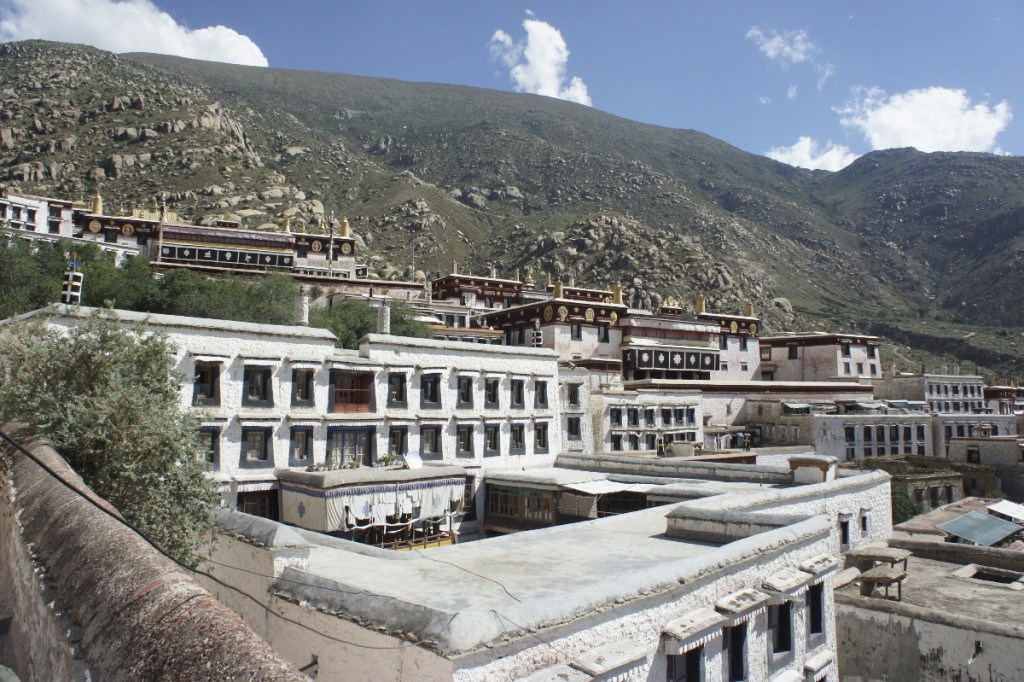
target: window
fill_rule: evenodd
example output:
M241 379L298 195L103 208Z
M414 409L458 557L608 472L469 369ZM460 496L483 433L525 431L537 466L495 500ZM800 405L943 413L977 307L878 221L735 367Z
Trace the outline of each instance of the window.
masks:
M473 446L473 437L474 429L472 425L463 425L457 427L457 457L474 457Z
M510 387L510 393L511 407L514 409L522 409L524 406L524 381L519 379L512 379Z
M808 613L808 633L809 649L810 649L824 642L824 583L822 582L810 586L806 593Z
M333 428L328 430L328 440L326 458L326 464L346 468L362 466L369 466L372 462L373 428Z
M671 409L661 409L661 417L663 426L668 426L672 424L672 414L673 414Z
M219 427L204 427L199 430L199 442L201 450L200 459L209 464L215 469L219 467L220 431Z
M499 391L500 379L486 379L485 384L485 408L496 409L499 403Z
M273 407L273 398L271 388L271 367L257 367L249 366L244 368L243 383L243 391L242 404L248 406Z
M473 404L473 381L472 377L466 376L460 376L458 379L458 402L457 407L462 408L472 408Z
M437 409L441 408L440 383L441 378L439 374L430 374L421 376L421 407L426 408Z
M721 334L719 341L719 350L726 350L728 347L728 334Z
M628 425L631 427L635 427L639 426L639 408L628 408L627 413Z
M848 519L841 519L839 523L840 537L841 549L846 550L850 545L850 523Z
M858 376L864 374L864 364L862 363L856 363L857 372Z
M745 334L740 337L740 351L744 351L748 350L748 338Z
M761 346L760 349L760 356L761 360L767 361L771 361L772 350L770 346Z
M848 444L855 442L855 427L851 426L845 426L845 442Z
M579 417L569 417L567 421L567 431L569 440L577 441L581 440L581 421Z
M388 456L392 458L404 458L407 452L408 442L408 428L403 426L401 427L392 427L389 429L388 450Z
M292 427L290 435L289 466L307 466L312 464L313 448L313 427Z
M846 363L843 363L844 374L846 375L850 375L851 373L851 364L848 362L844 362Z
M799 353L798 346L794 345L790 345L788 348L788 359L794 360L799 358Z
M873 359L877 357L877 347L872 345L867 345L867 357Z
M633 451L638 451L640 448L640 439L638 434L630 434L628 438L629 445L629 449Z
M747 362L741 362L741 371L745 372L749 371L749 366Z
M725 372L727 372L729 369L728 363L724 361L720 363L720 371Z
M500 456L500 429L498 425L488 423L485 427L485 444L484 457Z
M667 655L667 682L689 682L700 681L704 679L704 648L702 644L679 655Z
M841 353L843 357L851 357L851 343L841 343Z
M768 611L768 620L770 652L774 660L774 670L778 668L792 652L792 604L789 600L781 604L769 606Z
M549 447L548 440L548 427L547 423L537 423L535 426L535 452L540 453L546 453Z
M271 429L267 427L244 427L242 431L242 462L243 466L248 463L268 463L270 459L270 439Z
M571 340L581 340L582 336L582 323L576 322L570 323Z
M723 635L723 664L725 668L722 678L730 682L741 682L746 679L746 653L747 623L743 622L734 626L725 628Z
M511 454L522 454L525 448L524 437L524 426L521 424L512 424L510 430L510 450Z
M611 408L610 413L610 419L612 426L622 426L622 408Z
M611 445L613 451L622 451L623 447L622 434L612 434L611 439Z
M314 381L314 370L310 369L294 369L292 373L292 406L312 406L314 403L314 395L313 391Z
M602 324L598 326L599 338L599 343L608 343L610 340L610 332L608 324Z
M569 384L567 387L567 401L569 406L574 407L580 407L580 384Z
M423 459L441 459L443 455L442 452L441 427L435 426L421 427L420 433L421 447L421 454Z
M862 535L867 535L869 530L869 519L868 515L866 511L862 511L860 517L860 522Z
M220 406L219 380L220 370L220 365L216 363L196 363L195 368L193 399L193 406Z
M388 376L388 407L405 407L407 404L407 376L403 373L390 373Z
M547 387L548 385L546 381L535 381L535 407L540 408L546 408L548 405L548 398Z
M246 514L268 518L274 520L278 519L278 514L277 491L255 491L251 492L238 492L237 505L238 510Z
M645 426L650 427L654 427L656 424L656 413L654 409L645 409L644 414L644 418Z
M336 370L332 370L330 375L331 389L331 404L330 408L332 412L371 412L371 384L372 374L358 373Z
M878 366L874 363L870 363L869 367L870 373L873 376L878 376Z

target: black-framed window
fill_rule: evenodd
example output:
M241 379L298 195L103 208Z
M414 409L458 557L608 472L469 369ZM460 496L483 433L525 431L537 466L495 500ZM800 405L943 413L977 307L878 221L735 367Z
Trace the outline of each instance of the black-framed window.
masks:
M435 460L442 459L443 455L442 450L441 426L425 426L420 428L421 454L422 458Z
M841 353L843 357L851 357L851 343L841 343Z
M661 417L663 426L670 426L673 422L672 418L673 414L672 410L668 408L663 408L661 411Z
M195 367L193 399L192 404L196 406L220 406L220 372L221 368L219 363L196 362Z
M272 368L264 366L245 366L243 374L243 387L242 404L246 406L273 407L272 376Z
M457 407L462 408L473 408L473 378L469 376L460 376L457 378L458 400Z
M825 600L824 582L820 582L809 587L806 593L808 616L808 623L807 627L809 650L824 643L825 627L824 613L825 609L824 598Z
M795 345L789 345L788 348L788 359L794 360L799 358L799 347Z
M312 464L313 460L313 426L291 427L290 433L289 466L308 466Z
M667 655L667 682L701 682L704 678L704 646L700 645L677 655Z
M221 429L218 427L203 427L199 429L199 444L201 448L200 459L208 464L214 469L219 468L220 458L220 443Z
M740 351L744 351L748 350L748 337L745 335L740 335Z
M653 409L644 409L644 418L645 426L652 427L656 425L656 411Z
M582 323L578 322L571 322L570 325L570 330L571 340L582 340Z
M474 457L474 429L473 425L459 425L456 430L457 440L457 450L456 455L459 457L466 457L470 458Z
M609 412L611 425L617 427L622 425L622 408L611 408Z
M405 373L389 373L388 378L388 407L405 407L407 404L407 378Z
M575 441L581 440L581 419L578 417L569 417L567 420L567 427L568 439Z
M602 324L598 326L599 342L604 343L610 342L610 330L608 324Z
M485 424L484 457L500 456L500 427L496 424Z
M547 381L535 381L535 407L540 408L546 408L548 405L548 385Z
M292 405L298 407L308 407L314 405L314 382L315 370L311 369L299 368L292 371Z
M580 396L580 384L567 384L567 402L570 407L579 407L581 403Z
M520 379L513 379L510 383L510 406L514 409L522 409L524 406L524 381Z
M771 346L760 346L760 356L761 360L770 361L772 356L772 351Z
M746 653L747 631L747 621L725 628L723 634L723 653L722 658L724 669L722 678L728 682L741 682L747 678Z
M272 428L260 426L258 427L243 427L241 434L241 466L265 466L273 464Z
M330 427L327 433L327 447L325 461L336 466L370 466L373 461L374 436L375 432L374 427Z
M421 407L435 409L440 409L441 405L440 385L441 381L441 374L428 374L422 376L420 381L421 389Z
M640 439L639 435L635 433L631 433L628 437L629 447L630 450L635 451L640 450Z
M499 405L499 397L500 379L494 378L485 379L485 407L491 409L496 409Z
M640 412L639 408L627 408L627 419L629 427L638 427L640 420Z
M723 333L724 334L720 334L719 343L719 350L726 350L728 346L728 335Z
M623 451L623 436L620 434L611 434L611 446L613 451Z
M773 672L786 665L793 655L793 639L792 602L785 600L782 604L768 606L768 640L772 662Z
M535 424L534 432L535 440L534 447L536 453L547 453L549 449L548 426L547 422L539 422Z
M389 428L388 451L389 456L395 458L404 458L407 452L408 442L408 428L404 426L393 426Z
M522 454L525 449L525 432L524 425L520 424L512 424L510 430L510 450L511 454Z

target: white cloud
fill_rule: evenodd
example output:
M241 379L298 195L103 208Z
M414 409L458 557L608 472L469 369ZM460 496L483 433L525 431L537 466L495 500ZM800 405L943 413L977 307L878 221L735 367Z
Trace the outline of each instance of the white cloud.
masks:
M795 84L791 84L787 90L787 98L792 99L797 97L798 93L798 88Z
M268 62L261 50L251 39L226 26L214 26L197 29L185 27L148 0L5 0L0 5L0 42L38 38L58 41L84 43L117 53L132 52L146 52L175 55L198 59L267 67Z
M769 36L756 25L748 31L745 37L755 42L759 50L769 58L783 66L790 64L797 64L807 61L813 61L813 54L817 51L817 47L805 30L789 31L781 34L773 30Z
M840 170L857 159L858 155L850 151L849 147L828 142L824 149L819 149L818 143L809 136L801 136L796 143L788 147L780 147L772 148L766 155L770 158L790 165L813 169L819 169L833 171Z
M836 109L843 127L861 132L874 150L910 146L922 151L993 151L998 148L996 138L1012 120L1011 108L1007 100L991 106L986 103L973 104L964 90L939 87L931 87L889 95L879 88L859 89L853 100Z
M522 25L526 32L526 39L516 42L503 30L496 30L489 43L492 60L501 62L510 70L509 74L517 91L538 94L570 101L590 106L592 102L585 83L577 75L567 80L566 67L570 52L559 30L547 23L533 18L527 18ZM532 17L532 13L528 11L528 17Z
M772 100L771 97L767 96L763 96L759 98L759 102L763 105L767 105L771 104Z

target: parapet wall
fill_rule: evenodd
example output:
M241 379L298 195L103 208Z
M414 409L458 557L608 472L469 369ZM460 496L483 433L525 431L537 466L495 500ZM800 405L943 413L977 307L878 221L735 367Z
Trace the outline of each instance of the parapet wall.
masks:
M307 680L283 660L236 615L214 599L188 575L123 524L65 486L25 456L5 444L0 451L0 585L0 618L12 617L9 630L0 636L0 653L17 650L21 653L8 659L22 680L83 679L87 677L114 680L165 679ZM116 511L92 492L53 449L39 442L27 443L30 452L63 479L105 508ZM78 660L71 640L78 642Z

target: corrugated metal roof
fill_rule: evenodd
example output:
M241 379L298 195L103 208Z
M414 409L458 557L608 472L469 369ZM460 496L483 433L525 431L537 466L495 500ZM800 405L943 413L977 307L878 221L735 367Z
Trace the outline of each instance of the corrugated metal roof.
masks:
M991 510L1016 521L1024 521L1024 505L1022 505L1005 500L1002 500L996 503L988 505L987 508Z
M978 511L972 511L967 514L936 526L941 530L979 545L990 546L1011 535L1024 529L1020 526L991 515Z

